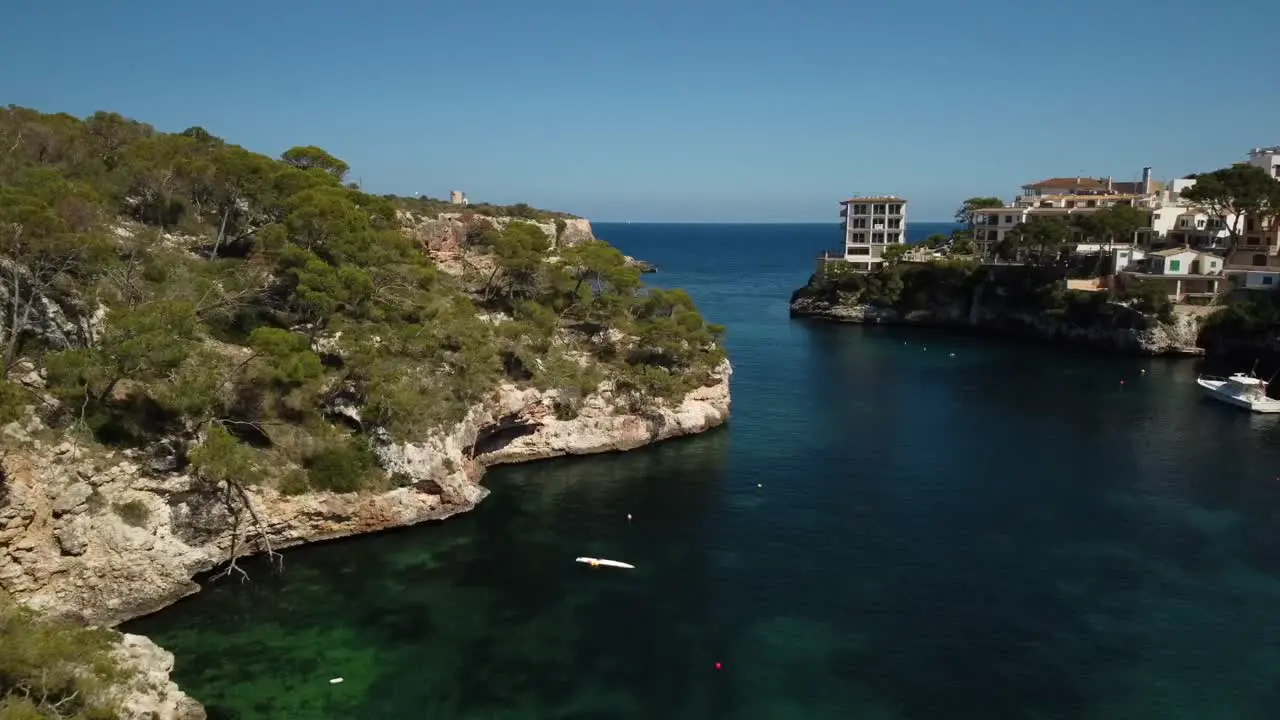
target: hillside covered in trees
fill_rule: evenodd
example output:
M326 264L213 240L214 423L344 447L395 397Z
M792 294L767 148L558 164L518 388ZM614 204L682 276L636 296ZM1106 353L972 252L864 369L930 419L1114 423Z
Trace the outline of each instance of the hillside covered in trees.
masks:
M685 292L647 289L617 250L599 241L564 248L531 223L486 221L485 214L544 220L570 216L522 207L472 206L467 216L466 251L478 259L466 273L444 273L402 227L405 209L428 215L441 211L431 201L369 195L347 182L348 165L316 146L293 147L276 160L229 143L198 127L170 134L105 111L84 119L9 106L0 111L0 341L7 378L0 387L0 409L6 423L34 407L46 425L113 447L165 447L170 462L215 481L229 479L273 485L288 493L388 488L397 482L380 469L371 444L417 439L460 419L504 382L562 390L557 414L574 414L574 401L611 379L617 399L635 412L676 399L706 381L724 356L717 341L722 328L706 324Z

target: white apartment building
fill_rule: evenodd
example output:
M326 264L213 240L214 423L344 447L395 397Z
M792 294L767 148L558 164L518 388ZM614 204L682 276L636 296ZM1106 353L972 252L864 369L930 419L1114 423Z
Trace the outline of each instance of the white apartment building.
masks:
M1280 146L1270 146L1272 147L1255 148L1250 151L1248 163L1253 166L1265 169L1272 178L1280 179Z
M877 268L883 261L882 257L885 247L906 242L907 214L907 200L889 195L877 195L851 198L840 203L845 233L844 260L852 264L854 270L869 271Z

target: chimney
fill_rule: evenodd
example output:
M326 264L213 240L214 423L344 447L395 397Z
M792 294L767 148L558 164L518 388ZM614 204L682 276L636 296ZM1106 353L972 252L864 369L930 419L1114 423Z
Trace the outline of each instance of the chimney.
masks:
M1143 194L1151 194L1151 184L1152 168L1149 166L1142 169L1142 190Z

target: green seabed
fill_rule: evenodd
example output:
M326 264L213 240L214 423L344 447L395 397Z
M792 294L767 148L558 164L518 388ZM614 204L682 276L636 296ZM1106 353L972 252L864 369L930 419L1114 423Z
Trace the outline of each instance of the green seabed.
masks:
M726 429L629 453L495 469L485 480L493 492L476 511L438 524L287 551L283 575L249 562L253 583L224 582L132 626L177 654L177 681L224 719L373 719L474 718L727 720L1081 718L1092 720L1270 720L1280 702L1280 423L1203 400L1193 391L1194 362L1124 360L924 331L791 322L785 298L809 274L808 258L827 243L830 227L617 225L597 228L627 252L662 266L661 282L688 288L711 320L726 324L735 373L733 419ZM580 554L632 562L636 571L594 569L572 562Z
M702 621L688 612L683 588L706 582L705 558L670 544L671 539L695 535L721 485L730 435L715 431L701 437L663 444L648 451L496 469L485 480L495 492L474 512L441 523L287 551L283 573L273 573L264 561L248 562L252 583L214 582L199 596L129 628L163 638L182 657L175 679L200 693L215 717L401 717L408 707L420 708L424 717L466 717L480 703L495 717L576 717L640 706L626 689L652 672L645 664L607 661L616 647L647 650L651 663L684 662L687 645L665 647L644 629L659 624L696 642ZM624 559L639 566L635 572L588 568L572 561L582 554ZM525 703L530 692L546 697L546 703L498 715L509 702ZM726 547L715 555L732 564L735 555ZM705 647L707 666L714 664L713 648Z

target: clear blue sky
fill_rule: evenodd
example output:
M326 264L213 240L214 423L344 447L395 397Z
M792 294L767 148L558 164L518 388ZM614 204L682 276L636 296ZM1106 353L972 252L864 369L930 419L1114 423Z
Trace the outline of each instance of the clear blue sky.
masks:
M1135 179L1145 164L1161 179L1229 164L1257 145L1280 144L1280 43L1267 28L1280 27L1280 3L1275 0L1090 0L1062 8L1002 0L680 0L388 0L357 3L332 0L163 0L11 1L0 19L0 102L83 115L109 108L173 132L194 124L254 150L275 154L295 144L316 144L345 159L370 191L444 196L455 187L480 200L564 209L599 220L758 221L834 221L839 199L857 191L906 195L919 220L942 220L967 195L1012 196L1020 184L1047 176L1083 174Z

